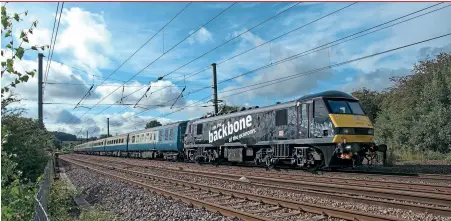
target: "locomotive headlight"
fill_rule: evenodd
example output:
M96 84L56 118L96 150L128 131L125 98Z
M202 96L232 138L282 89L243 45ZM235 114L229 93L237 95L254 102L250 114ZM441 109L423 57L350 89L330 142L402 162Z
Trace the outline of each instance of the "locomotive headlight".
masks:
M352 146L351 148L351 145L348 145L344 148L347 150L351 150Z
M349 134L351 132L350 128L344 128L343 131L344 134Z

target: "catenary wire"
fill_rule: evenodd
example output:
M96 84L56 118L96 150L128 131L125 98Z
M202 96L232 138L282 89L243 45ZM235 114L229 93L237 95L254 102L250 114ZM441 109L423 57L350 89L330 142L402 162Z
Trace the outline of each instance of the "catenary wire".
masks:
M127 62L135 55L146 45L158 34L165 28L177 17L193 2L190 2L183 8L169 21L158 31L153 35L142 45L131 55L124 61L111 73L105 78L104 79L100 84L101 85L107 80L115 73ZM81 103L83 102L83 101L87 96L93 88L91 88L82 98L77 104L74 109Z
M50 70L50 66L52 62L53 55L54 49L56 42L58 34L60 24L62 13L62 11L64 7L64 2L63 2L60 9L60 12L59 16L56 30L55 35L55 37L53 43L53 48L51 44L50 46L52 47L51 50L50 56L48 61L49 61L47 70L45 76L43 88L42 93L46 92L45 91L45 88L48 77L49 72Z
M303 72L289 76L284 77L279 79L279 81L275 81L270 84L247 90L238 92L230 95L224 96L222 98L230 97L233 96L250 91L266 87L269 85L276 84L285 81L290 80L294 78L304 76L322 71L336 67L344 65L358 61L366 59L395 51L409 47L423 43L441 38L446 37L451 35L451 33L447 33L442 35L424 40L409 44L394 48L380 52L365 56L349 60L344 62L338 63L331 65L325 66L321 68L316 69L305 72ZM180 108L179 110L169 113L170 114L181 111L182 110L187 108L188 107L193 107L193 105L188 105L190 106ZM141 114L146 111L142 111L133 116L129 118L136 117L140 114ZM203 100L211 96L207 97L202 99ZM156 118L159 118L164 117L160 116ZM168 116L167 114L164 116Z
M161 79L177 71L186 66L199 59L212 52L225 45L243 35L251 31L269 21L288 11L293 8L300 4L300 2L297 3L285 9L270 17L256 25L249 29L241 33L226 41L212 49L206 52L192 60L179 67L172 71L162 76ZM136 102L137 106L138 104L144 96L146 94L143 94L141 98Z
M50 58L50 53L52 48L54 36L55 28L58 14L59 6L60 3L58 2L55 13L55 15L52 31L51 40L49 45L50 49L48 50L47 57ZM47 59L46 67L45 72L46 73L48 68L50 59Z
M355 33L344 38L334 41L335 42L339 41L343 39L348 38L350 37L358 34L381 26L400 19L408 16L414 14L432 7L438 5L438 4L431 6L420 10L409 14L395 19L390 21L373 27L360 32ZM434 12L432 11L430 12L428 12L422 15L417 16L401 22L396 23L398 24L404 22L405 22L424 15L427 14ZM332 41L331 43L325 44L327 45L333 43ZM449 6L444 6L446 7L440 8L442 9ZM392 26L397 25L395 24L394 24L390 26ZM433 10L436 11L441 9L436 9L438 10ZM384 27L386 28L381 28L384 29L389 27ZM379 30L375 30L377 31L381 30L380 28ZM127 109L128 107L124 108ZM194 93L196 92L191 92ZM361 37L360 35L359 37ZM352 40L351 38L350 40ZM321 45L320 47L322 47ZM317 48L319 48L318 46ZM189 92L188 94L190 94ZM146 111L148 111L147 109Z
M124 84L128 82L132 79L138 75L154 63L166 54L173 50L176 47L186 40L194 34L198 32L201 28L205 26L214 20L229 9L238 2L234 2L234 3L230 5L230 6L223 10L218 14L211 19L206 23L200 27L195 31L190 34L185 38L172 47L150 63L148 65L138 72L127 81ZM120 86L104 97L99 101L96 103L98 104L108 97L120 88L123 86ZM91 109L88 109L80 118L87 114ZM95 116L101 113L109 108L108 106L107 108L96 114Z
M364 30L347 36L338 40L328 43L312 49L305 51L299 54L301 54L308 52L313 53L324 49L318 49L326 45L345 39L358 34L381 26L408 16L430 8L431 7L427 7L423 9L422 9L398 18L392 20L388 22L383 23ZM431 13L440 10L441 10L451 5L448 5L441 8L436 9L419 15L405 20L373 31L347 40L345 41L334 44L333 46L358 38L362 37L369 34L397 25L414 19ZM188 96L191 94L193 94L205 89L210 88L208 87L202 89L194 91L188 92ZM244 73L245 74L239 75L242 76L248 74L261 69L262 68L259 68L252 71ZM168 101L166 102L169 102L175 100L173 99ZM436 5L430 6L432 7L438 5L437 3ZM130 107L126 107L124 110L128 108ZM313 51L316 49L317 49L319 50ZM228 91L232 91L234 90L230 90ZM265 67L267 66L262 66ZM261 84L263 83L258 83Z

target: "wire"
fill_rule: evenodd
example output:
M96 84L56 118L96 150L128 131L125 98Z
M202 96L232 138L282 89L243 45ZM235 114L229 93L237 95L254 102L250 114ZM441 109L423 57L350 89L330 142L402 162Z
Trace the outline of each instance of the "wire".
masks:
M272 16L263 21L249 29L230 39L226 41L212 49L206 52L192 60L179 67L172 71L162 76L161 79L177 71L191 63L199 59L213 51L225 45L243 35L262 25L267 22L275 18L293 8L300 4L300 2L295 4ZM137 101L136 105L137 104L138 104L145 94Z
M48 79L48 75L50 70L50 66L52 62L53 55L54 49L56 42L58 34L59 27L62 14L62 11L64 6L64 2L63 2L60 9L60 14L58 19L57 28L55 33L55 37L53 43L53 47L52 47L50 56L48 62L49 60L49 63L45 77L44 82L43 90L42 93L44 93L47 79Z
M215 16L206 23L200 27L195 31L190 34L182 40L165 52L160 56L150 63L148 65L138 72L127 81L124 84L128 82L150 66L166 54L170 52L172 50L190 37L202 28L214 20L229 9L234 5L237 3L235 2ZM123 86L120 86L104 97L99 101L96 103L98 104L108 97L120 88ZM107 108L103 110L95 115L93 116L96 116L104 111L110 107L107 107ZM82 116L80 118L87 114L90 110L89 110L82 114Z
M224 96L221 97L223 98L229 97L233 96L250 91L266 87L269 85L271 85L290 80L294 78L304 76L322 71L329 69L347 64L369 58L395 51L405 48L420 44L426 42L449 36L451 35L451 33L448 33L443 35L431 38L421 41L394 48L380 52L350 60L344 62L338 63L332 65L324 66L324 67L292 75L277 79L273 80L272 81L274 82L259 87L243 91L238 92L230 95ZM129 118L135 117L147 111L143 111L141 112L140 112L134 116L133 116ZM182 110L186 108L187 107L184 107L174 112L169 113L171 114ZM238 90L247 87L253 86L254 85L251 85L240 88L234 90ZM204 100L210 97L210 94L209 96L198 101ZM193 105L188 106L192 107ZM266 82L266 83L270 82L270 81ZM167 116L169 115L164 115Z
M313 53L317 51L313 51L315 49L320 48L324 46L350 37L358 34L381 26L400 19L405 17L425 10L434 6L438 5L440 4L437 4L430 7L425 8L403 16L399 17L388 22L383 23L364 30L347 36L338 40L331 42L315 48L305 51L299 54L301 54L307 52ZM414 19L431 13L445 8L451 6L449 5L438 9L428 12L425 13L399 22L386 27L381 28L369 33L364 34L347 40L343 42L336 43L335 45L341 44L348 41L376 32L387 28L390 27L403 23ZM252 71L244 73L244 74L238 76L243 76L243 75L251 73L255 71L260 70L266 67L267 66L263 66ZM189 92L187 96L191 94L193 94L208 88L210 87L206 87L203 89ZM174 99L167 101L169 102L174 100ZM324 49L319 49L318 51ZM230 90L228 91L232 91L234 90ZM124 109L124 110L128 108L128 107Z
M53 25L51 39L50 44L51 45L49 46L52 47L53 43L54 34L55 28L56 23L58 14L59 7L59 3L58 1L57 7L55 12L55 16ZM50 59L47 59L46 67L45 72L46 74L47 72L47 71L49 64ZM50 57L51 47L50 49L49 49L47 57L50 58Z
M358 34L381 26L400 19L427 9L435 6L439 4L437 4L432 6L431 6L417 11L406 15L381 24L376 26L374 26L363 31L358 32L340 39L329 43L324 45L326 45L328 45L350 37ZM412 18L399 22L395 24L390 25L390 26L379 29L372 32L371 33L382 30L383 29L405 22L424 15L432 13L432 12L440 10L449 6L446 6L439 9L434 10ZM346 40L348 41L361 37L370 33L368 33L354 38L352 39ZM188 96L191 94L195 93L197 92L190 92L189 91ZM149 110L144 110L146 111L139 112L142 113ZM322 46L316 47L317 48L324 46L323 44ZM314 49L308 50L311 51L315 49L315 48ZM340 44L345 42L340 42L342 43L337 43ZM127 106L124 110L128 108ZM263 83L258 83L261 84Z
M66 85L81 86L85 86L87 85L83 83L79 83L61 82L47 82L47 84L52 85ZM151 86L154 87L182 87L182 88L186 86L184 85L170 85L168 86ZM119 85L115 84L104 84L102 85L93 85L99 87L117 86ZM146 85L125 85L122 87L149 87ZM205 87L205 85L199 85L197 86L189 86L192 87Z
M238 3L236 2L235 2L229 6L207 22L203 25L199 27L196 31L193 32L184 39L183 40L179 42L167 51L165 52L159 57L153 61L148 65L137 73L135 76L137 75L146 69L160 58L177 46L189 38L194 34L200 30L211 22L219 16L229 9L234 5ZM135 107L140 102L145 95L144 93L138 101L137 100ZM158 79L156 81L162 80L166 75L165 75L158 77ZM146 92L149 91L150 87L150 85Z
M397 18L381 24L372 27L355 33L339 39L305 51L285 58L270 64L262 66L253 70L244 73L218 82L217 84L221 84L246 75L283 63L320 51L332 46L334 46L356 39L376 32L397 25L414 19L448 7L451 5L446 6L424 13L416 16L394 24L374 30L374 31L363 34L362 33L373 29L400 19L404 18L408 16L430 8L442 3L439 3L434 5ZM206 87L201 89L189 92L193 94L203 90L210 88L211 87ZM354 36L360 34L361 35L348 39L347 38ZM345 39L348 40L341 41Z
M183 8L169 21L156 33L149 39L139 48L128 58L117 68L106 78L102 81L100 85L102 84L118 70L129 60L139 51L149 42L159 33L167 26L177 17L193 2L190 2ZM97 103L98 104L102 101L107 97L109 96L118 89L118 88L115 90L107 96ZM135 74L135 76L128 80L129 81L124 82L124 85L130 81L130 80L136 76ZM88 111L84 113L81 117L82 117L87 113L90 111L88 109ZM78 103L81 103L85 97L85 95L80 102ZM74 119L74 115L70 121L70 122ZM122 84L121 88L123 86Z
M128 61L137 53L147 44L158 34L165 28L177 17L190 5L193 3L191 2L190 2L183 8L169 21L158 31L150 38L140 47L129 57L117 68L103 81L102 82L100 85L103 83L112 75L117 71Z
M254 47L245 51L235 55L222 61L217 63L217 65L219 65L233 59L249 52L255 49L265 45L275 40L280 38L309 25L319 21L320 20L339 12L355 4L357 4L357 2L351 4L339 9L332 12L312 21L296 28L289 31L272 39ZM185 78L189 78L199 74L211 68L208 66L198 71L192 73ZM181 82L181 80L174 82L177 83Z

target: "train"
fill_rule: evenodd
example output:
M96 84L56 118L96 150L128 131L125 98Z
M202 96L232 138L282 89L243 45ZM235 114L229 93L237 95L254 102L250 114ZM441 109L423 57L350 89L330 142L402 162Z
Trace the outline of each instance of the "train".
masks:
M339 91L324 91L319 93L306 95L294 100L264 107L253 106L225 113L213 114L190 120L180 121L164 125L84 143L76 146L74 152L81 154L87 154L137 158L170 160L175 161L213 163L228 162L235 164L248 163L270 167L281 165L287 165L298 168L321 169L333 169L360 166L369 154L378 151L386 151L386 145L376 145L374 141L374 126L363 109L358 99L349 94Z

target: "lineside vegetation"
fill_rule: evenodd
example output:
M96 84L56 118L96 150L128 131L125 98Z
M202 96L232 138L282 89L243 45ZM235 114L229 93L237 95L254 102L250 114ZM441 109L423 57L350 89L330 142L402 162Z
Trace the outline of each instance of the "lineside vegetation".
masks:
M389 148L389 152L393 160L412 161L445 160L451 164L451 53L441 53L434 58L421 61L414 65L412 72L409 75L391 78L393 86L382 91L375 91L363 88L352 93L355 97L360 99L364 108L368 113L375 125L375 137L379 143L386 143Z

